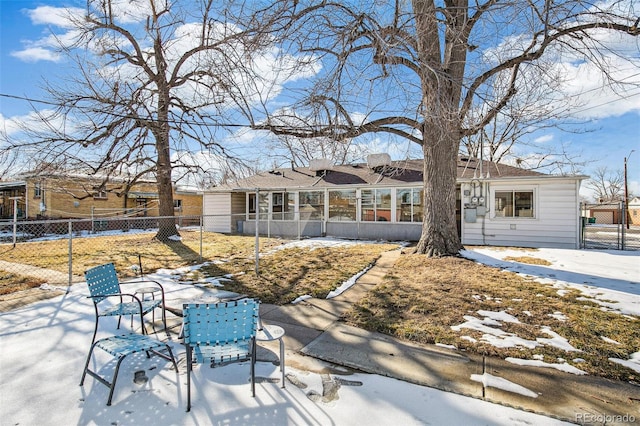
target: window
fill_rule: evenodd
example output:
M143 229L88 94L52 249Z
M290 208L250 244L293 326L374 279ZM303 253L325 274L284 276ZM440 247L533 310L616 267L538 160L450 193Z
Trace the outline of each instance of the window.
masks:
M329 191L329 219L336 221L356 221L356 190L335 190L333 191Z
M293 195L285 192L277 192L272 194L272 220L293 220L294 208L294 202L295 200Z
M40 182L36 182L34 185L34 190L33 197L37 199L41 198L42 196L42 187Z
M423 203L422 201L423 193L421 188L403 188L396 191L396 213L397 221L402 222L423 222Z
M181 212L182 210L182 200L180 199L174 199L173 205L174 207L174 211L177 211Z
M299 193L300 213L302 220L321 220L324 215L324 191L303 191Z
M106 199L108 198L107 191L104 189L97 189L93 196L94 199Z
M290 194L285 193L286 197L285 202L287 203L284 207L285 211L283 213L283 219L286 220L294 220L295 218L295 202L296 202L294 193L290 193Z
M247 203L248 219L256 219L256 210L260 211L259 212L259 220L267 220L268 216L269 208L269 194L265 192L259 192L259 203L256 203L256 193L247 193Z
M259 220L268 220L269 206L269 194L265 192L260 192L259 195L258 209L259 213Z
M391 221L391 189L370 189L361 191L361 221Z
M247 196L247 205L248 219L255 219L256 209L256 194L254 193L248 193Z
M494 198L494 217L510 217L534 218L534 191L510 191L496 190Z

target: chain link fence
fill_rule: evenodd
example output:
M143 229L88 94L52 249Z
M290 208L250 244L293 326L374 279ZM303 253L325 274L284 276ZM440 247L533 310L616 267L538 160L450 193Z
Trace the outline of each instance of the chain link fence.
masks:
M0 295L19 289L38 286L45 283L58 286L84 281L83 272L91 267L112 261L123 278L139 276L145 273L163 268L172 269L209 261L222 261L230 256L240 257L257 265L260 246L271 237L282 235L294 238L304 230L304 235L329 235L319 221L298 221L297 226L287 225L289 229L280 229L283 225L277 221L261 223L260 233L268 237L259 240L255 235L255 220L242 221L245 217L217 215L167 217L129 217L86 219L10 221L0 222ZM588 249L607 249L640 250L640 224L624 224L623 207L619 204L585 204L581 206L582 218L582 230L581 247ZM234 224L227 233L208 232L220 222ZM232 240L231 235L246 235L241 239ZM179 237L175 235L174 228L178 230ZM357 239L363 235L353 235Z
M139 217L59 220L37 220L0 222L0 281L4 281L3 287L9 280L32 287L45 282L55 286L84 281L83 272L90 267L109 262L115 263L121 277L133 277L162 268L175 268L201 262L206 258L216 258L214 244L205 244L204 238L212 239L211 233L205 233L202 226L204 216L178 216L174 217ZM173 231L174 227L179 231L179 237ZM247 242L248 247L252 240Z
M629 220L630 216L626 210L624 203L620 202L615 203L581 204L582 225L581 248L587 249L640 250L640 224L636 224Z

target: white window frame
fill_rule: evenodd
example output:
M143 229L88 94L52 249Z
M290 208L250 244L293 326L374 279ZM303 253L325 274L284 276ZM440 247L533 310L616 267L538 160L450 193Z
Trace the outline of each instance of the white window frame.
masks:
M108 193L106 189L101 189L103 190L96 190L96 191L93 196L93 199L96 200L107 200L108 198Z
M490 198L489 202L490 216L492 219L509 221L518 220L518 221L525 220L536 220L539 216L539 211L540 207L538 193L538 186L533 186L519 187L516 185L510 185L506 186L492 186L490 192ZM516 192L532 192L532 203L533 203L531 216L515 216L515 207L512 216L504 216L496 215L495 205L496 203L496 193L501 192L510 192L513 194Z

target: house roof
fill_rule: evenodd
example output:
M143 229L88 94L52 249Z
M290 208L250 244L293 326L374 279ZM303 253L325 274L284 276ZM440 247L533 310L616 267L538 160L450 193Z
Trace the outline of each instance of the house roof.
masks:
M322 188L344 186L375 185L380 186L393 186L423 183L423 159L413 160L392 161L389 165L372 168L368 167L366 163L332 166L330 170L317 170L307 167L280 168L259 173L250 177L210 189L214 191L245 190L251 189ZM481 175L493 178L513 178L552 177L550 175L493 162L482 161L482 165L476 158L459 157L457 171L457 180L470 180Z

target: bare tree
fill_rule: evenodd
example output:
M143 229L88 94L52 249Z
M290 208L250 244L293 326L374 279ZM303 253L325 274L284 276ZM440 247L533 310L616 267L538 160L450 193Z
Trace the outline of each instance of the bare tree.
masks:
M66 27L72 30L59 39L59 48L71 67L62 80L47 79L45 84L50 110L35 110L33 116L38 119L23 123L19 136L5 143L5 152L19 152L34 165L46 162L50 168L104 177L103 185L114 176L124 177L129 186L144 177L154 177L157 181L160 217L174 216L172 167L179 166L181 176L201 165L172 159L172 153L199 150L216 155L221 161L238 159L234 153L218 142L217 131L234 118L230 116L236 104L247 105L255 98L268 98L271 85L258 73L248 76L253 64L267 52L271 42L267 36L268 18L246 20L247 26L241 27L230 22L244 15L243 2L141 0L127 3L113 0L87 0L86 9L69 9L65 15ZM173 219L161 220L157 237L164 240L178 233Z
M563 85L567 83L568 77L550 63L545 66L548 71L541 75L536 68L524 71L529 75L521 79L515 94L508 104L500 111L481 129L476 133L463 137L461 147L462 154L492 162L508 163L515 166L531 170L541 170L559 173L574 173L585 165L577 153L570 153L563 144L551 147L548 139L543 136L532 140L534 133L541 134L546 130L557 129L578 134L587 132L585 121L571 118L571 111L583 106L577 98L567 98L562 91ZM479 105L476 112L470 111L468 117L469 123L473 123L484 114L482 110L487 105ZM493 84L505 86L511 83L499 79ZM498 87L493 90L499 92L505 91L507 87Z
M618 38L639 36L638 21L631 3L623 1L598 4L582 0L550 1L448 0L442 1L424 0L376 2L350 2L281 0L275 7L287 4L292 25L285 27L290 48L313 55L323 62L323 71L307 91L299 90L299 100L293 107L299 115L306 117L306 127L285 125L275 116L258 123L254 127L304 138L328 137L338 140L345 140L376 132L408 140L421 146L424 158L424 216L422 232L416 251L432 256L456 255L461 248L455 220L457 155L463 138L478 134L513 104L525 78L549 72L548 65L564 55L597 64L608 78L614 80L606 54L619 54L618 59L637 57L637 43L631 55L621 49L623 43L609 42L607 35L618 34ZM637 64L629 60L628 65L637 68ZM355 114L365 119L354 119Z
M331 160L333 164L347 164L363 156L358 146L350 141L339 142L326 138L316 138L310 143L303 139L287 135L280 135L277 139L269 144L270 152L269 156L273 159L277 166L282 164L301 167L309 164L311 160L321 158L326 158Z
M586 187L592 190L594 198L598 202L616 202L624 199L624 176L622 170L611 171L606 166L597 168L589 181L587 182Z

